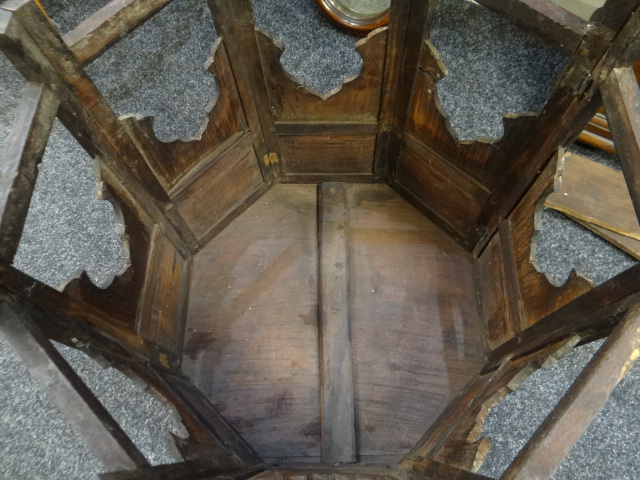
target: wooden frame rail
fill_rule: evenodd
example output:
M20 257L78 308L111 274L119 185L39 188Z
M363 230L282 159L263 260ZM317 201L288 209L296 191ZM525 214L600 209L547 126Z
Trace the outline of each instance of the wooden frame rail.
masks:
M550 478L553 473L607 401L614 387L623 379L640 355L640 303L633 306L584 369L554 409L548 416L502 476L500 480L542 480Z
M172 2L174 0L113 0L97 11L63 36L63 39L81 64L87 64L93 61L114 45Z

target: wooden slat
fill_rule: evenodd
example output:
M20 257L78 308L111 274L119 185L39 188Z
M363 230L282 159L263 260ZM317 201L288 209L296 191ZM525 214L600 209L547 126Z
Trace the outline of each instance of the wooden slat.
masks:
M640 89L634 72L631 67L613 69L601 88L602 95L614 142L622 167L637 217L640 219Z
M541 480L550 478L553 473L605 404L615 386L623 379L640 355L640 304L632 307L582 372L554 409L545 420L502 476L502 480Z
M554 209L626 236L640 240L640 228L623 174L618 171L583 157L567 153L564 157L564 167L560 174L556 176L556 191L549 195L545 201L545 205Z
M189 461L178 463L145 467L134 470L110 472L98 475L100 480L150 480L207 479L213 478L223 473L223 471L220 467L212 466L205 461ZM259 473L258 469L255 473Z
M596 329L600 333L606 333L612 329L616 322L616 314L636 298L640 296L638 285L640 277L640 265L636 265L621 273L604 283L592 289L545 317L504 344L489 353L490 366L500 364L506 358L516 358L533 351L561 338Z
M430 480L490 480L490 477L467 471L451 465L445 464L434 460L422 459L414 464L414 470Z
M328 123L306 122L276 122L276 133L279 135L375 135L379 132L378 123L366 123L346 122Z
M11 264L18 247L31 199L37 175L37 167L43 156L58 107L58 100L50 89L42 84L27 83L23 93L6 147L1 157L0 172L0 262Z
M322 459L324 463L352 463L356 461L356 445L353 370L351 354L351 337L350 333L348 259L347 185L340 183L325 183L320 186L319 206L320 270L320 288L319 303L321 350L322 404Z
M73 427L107 469L129 469L149 465L137 448L85 384L51 343L29 319L23 317L4 303L0 307L0 333L29 370L31 374L40 384Z
M568 55L573 54L579 45L589 26L587 21L559 6L550 0L477 0L479 4L505 17L517 26L538 35L541 39L560 51Z
M169 4L173 0L113 0L83 21L71 31L64 35L63 39L80 63L90 63L142 24Z

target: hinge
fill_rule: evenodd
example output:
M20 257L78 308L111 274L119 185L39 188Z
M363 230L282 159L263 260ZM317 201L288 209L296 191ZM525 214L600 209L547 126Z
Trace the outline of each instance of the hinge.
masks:
M276 153L269 153L268 155L264 155L263 160L264 164L267 166L278 163L278 157Z

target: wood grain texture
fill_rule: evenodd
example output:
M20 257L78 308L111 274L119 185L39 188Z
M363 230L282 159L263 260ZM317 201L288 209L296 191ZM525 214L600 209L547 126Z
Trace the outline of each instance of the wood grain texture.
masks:
M417 141L405 144L397 164L394 182L404 188L444 223L462 235L473 225L488 194L478 185L456 169L435 155Z
M318 319L318 290L317 187L313 185L276 185L218 235L195 257L189 305L184 370L226 418L263 457L314 457L319 461L321 449Z
M511 22L522 29L533 33L554 48L568 55L573 54L581 42L589 26L589 22L556 4L551 0L478 0L479 4L505 17Z
M550 477L605 404L614 388L625 376L640 356L640 303L630 309L624 319L618 324L609 337L580 374L566 393L523 448L502 476L503 480L546 480Z
M565 155L563 170L557 175L555 191L548 196L545 201L546 206L623 235L640 240L640 227L623 173L578 155Z
M17 250L28 211L38 171L38 165L42 159L54 121L59 102L51 90L42 84L26 83L6 145L2 153L0 165L0 262L11 264Z
M591 289L593 285L589 280L579 274L573 269L564 285L558 285L539 268L534 262L534 247L540 227L541 204L554 187L554 179L558 172L562 170L563 155L567 156L571 155L560 150L538 178L508 218L511 226L512 247L522 303L521 310L521 329L524 329L550 314Z
M475 300L471 256L388 187L380 184L360 185L351 186L349 197L351 332L355 372L357 427L359 455L405 454L484 362L482 328Z
M569 215L566 215L570 218L620 249L631 256L639 260L640 260L640 241L635 239L612 231L590 223Z
M387 34L387 27L373 31L367 38L356 43L356 48L364 60L362 72L357 77L346 80L342 86L325 95L319 93L304 86L284 71L280 61L284 46L261 31L256 32L274 119L278 122L310 121L317 122L377 122L380 106L382 82Z
M30 374L37 380L57 407L93 453L107 469L128 469L149 465L145 458L78 375L40 330L29 318L24 318L3 302L0 306L0 334L29 370Z
M504 115L504 135L498 140L479 138L474 141L459 141L448 119L448 115L439 102L437 95L438 83L446 74L446 69L435 47L426 40L421 46L421 52L411 102L408 108L406 123L406 132L428 146L437 154L475 179L489 191L494 189L506 162L512 161L513 154L522 146L522 138L530 135L537 118L534 114Z
M489 243L483 253L478 260L480 279L479 283L481 288L480 294L483 316L487 330L488 344L490 350L495 348L514 336L515 332L514 323L509 304L513 299L507 294L505 267L503 260L503 256L501 240L499 235L495 235Z
M141 301L137 317L136 330L138 334L174 355L180 356L183 343L190 275L191 259L180 254L166 237L161 226L156 226L153 232L145 276L145 282L141 297Z
M176 195L174 202L178 210L199 240L202 239L213 229L245 201L264 183L253 147L251 136L245 135L218 157L213 164Z
M349 291L349 231L347 193L349 185L342 183L323 183L319 188L319 275L319 317L322 389L321 388L322 458L323 463L355 463L357 455L352 352L351 347Z
M80 63L90 63L115 44L169 4L172 0L113 0L83 21L71 31L64 35L63 39L75 55Z
M636 213L636 217L640 218L640 90L636 76L631 67L613 69L601 88L604 105L606 109L614 142L622 167L626 181Z
M190 176L209 166L211 162L220 152L225 147L225 143L231 141L248 129L223 40L219 38L214 46L213 53L207 64L208 71L217 79L220 93L213 106L208 110L206 123L195 138L187 140L174 140L170 142L162 142L156 138L153 128L154 117L135 118L137 117L128 117L123 120L124 125L144 155L150 166L162 181L169 194L173 195L173 190L179 183L183 183Z
M285 174L372 174L375 146L375 135L330 135L314 136L279 136L282 151Z

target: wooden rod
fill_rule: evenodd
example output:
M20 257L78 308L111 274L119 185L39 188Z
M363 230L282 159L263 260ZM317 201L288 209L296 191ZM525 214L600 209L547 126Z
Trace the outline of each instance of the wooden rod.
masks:
M63 40L75 55L80 63L87 64L93 61L114 45L125 37L173 1L174 0L112 0L112 1L81 22L78 26L63 36Z
M354 391L351 352L351 343L349 309L348 244L348 230L347 185L342 183L324 183L320 186L319 205L320 211L319 220L320 284L319 299L322 392L322 462L327 463L356 463L356 445Z
M503 16L517 26L536 35L556 49L568 55L572 55L576 51L589 27L589 22L561 7L550 0L476 0L479 4Z
M575 381L567 392L531 438L501 478L503 480L540 480L550 478L553 473L607 401L613 389L624 377L640 355L640 304L636 304L630 310Z
M637 216L640 220L640 89L632 67L613 69L601 87L601 92L615 147L621 162L622 168Z
M122 469L132 469L149 465L145 458L121 428L82 380L35 324L15 311L4 302L0 306L0 334L28 369L33 377L38 381L54 403L91 450L106 468L115 470Z
M28 83L25 87L0 165L0 262L6 264L12 263L19 244L31 199L38 171L38 165L42 159L55 118L59 103L52 91L41 83Z

